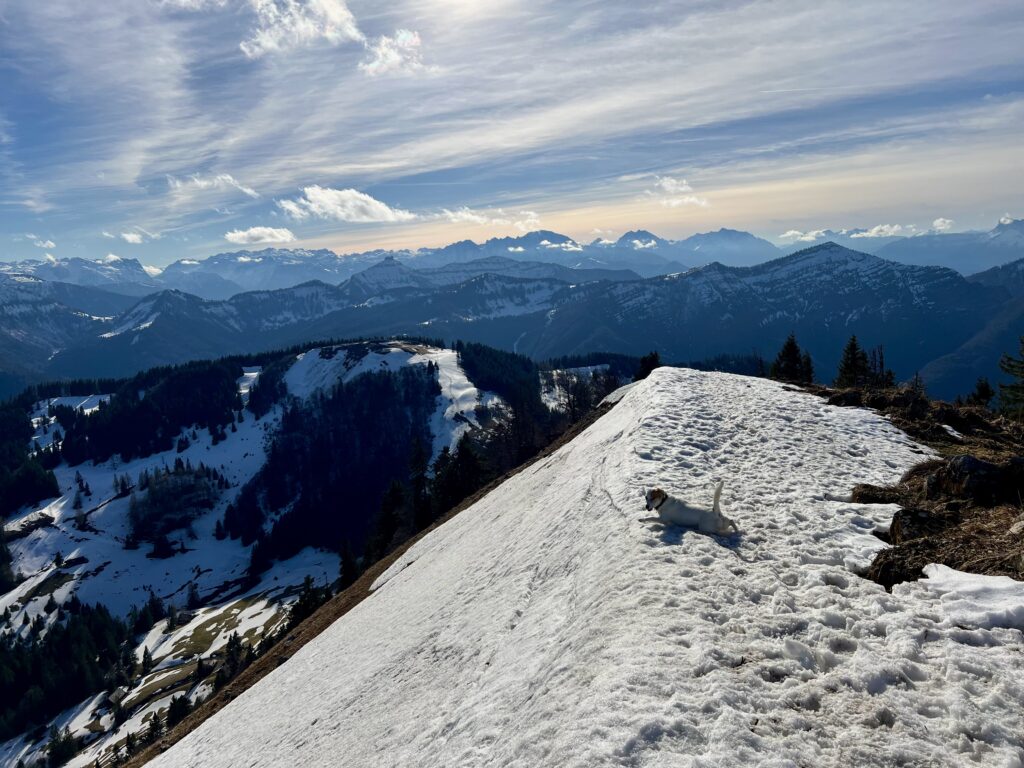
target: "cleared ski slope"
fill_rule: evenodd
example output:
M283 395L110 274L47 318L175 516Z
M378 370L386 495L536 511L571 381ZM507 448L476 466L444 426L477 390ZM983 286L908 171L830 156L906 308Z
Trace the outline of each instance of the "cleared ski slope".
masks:
M773 766L1020 765L1024 723L1024 654L1013 612L986 616L987 629L959 625L943 612L959 582L903 585L893 595L853 574L882 544L870 531L886 524L894 508L839 502L857 482L890 483L927 453L879 416L864 410L835 408L766 380L661 368L572 443L521 473L415 546L379 580L375 593L284 665L151 764L155 766L672 766L769 765ZM693 501L708 500L715 479L727 482L722 504L744 533L727 541L643 521L642 489L657 484Z

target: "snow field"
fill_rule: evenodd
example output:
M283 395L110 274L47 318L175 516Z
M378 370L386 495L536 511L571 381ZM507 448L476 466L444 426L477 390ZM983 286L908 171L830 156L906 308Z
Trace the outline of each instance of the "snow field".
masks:
M642 383L619 391L620 403L570 444L526 469L411 548L376 582L376 592L277 670L153 763L154 767L333 765L340 754L351 765L412 766L925 766L956 765L1019 766L1024 745L1024 667L1019 630L1004 627L992 611L982 626L962 626L928 582L900 586L893 594L855 574L883 544L871 532L890 518L895 508L842 502L856 482L887 484L929 454L874 412L826 406L821 400L762 379L662 368ZM725 480L723 508L743 532L721 539L644 521L643 490L655 484L694 503L710 503L712 481Z

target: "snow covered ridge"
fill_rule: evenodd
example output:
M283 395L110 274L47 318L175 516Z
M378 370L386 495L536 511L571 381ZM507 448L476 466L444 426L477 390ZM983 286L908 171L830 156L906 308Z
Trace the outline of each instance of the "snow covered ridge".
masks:
M933 571L931 580L898 586L893 594L855 575L884 544L870 532L887 525L894 508L840 501L856 483L888 484L929 453L870 411L837 408L769 381L662 367L644 382L620 391L619 404L572 442L519 474L411 548L375 583L376 592L278 669L152 763L153 767L331 765L339 754L351 765L458 766L788 765L839 766L942 765L1019 766L1024 740L1024 677L1013 601L1022 602L1020 583L982 589L1001 608L977 620L958 608L956 593L978 595L974 581ZM711 480L725 480L724 507L743 532L726 540L644 522L642 491L655 484L694 502L709 501Z
M354 344L312 349L297 356L284 378L289 394L305 399L329 389L339 382L348 382L360 374L384 371L396 371L406 365L425 365L430 361L437 366L441 393L430 427L434 440L431 459L436 459L444 447L454 450L462 436L471 429L481 427L476 413L479 407L502 409L504 405L498 394L479 391L459 365L457 353L453 350L395 341L378 344Z

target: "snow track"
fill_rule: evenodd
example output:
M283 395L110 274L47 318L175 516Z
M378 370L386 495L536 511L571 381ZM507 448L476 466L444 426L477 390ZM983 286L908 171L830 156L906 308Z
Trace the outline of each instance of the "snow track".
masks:
M883 544L870 531L887 523L895 508L839 502L856 482L890 483L927 454L876 413L837 408L769 381L661 368L573 442L519 474L413 547L378 580L375 593L278 669L157 760L152 766L378 765L383 766L856 766L1021 765L1024 725L1024 659L1020 633L986 614L987 628L958 626L928 583L904 585L891 594L854 574ZM710 503L711 482L725 480L723 507L744 532L727 540L641 521L643 489L656 484L691 501Z

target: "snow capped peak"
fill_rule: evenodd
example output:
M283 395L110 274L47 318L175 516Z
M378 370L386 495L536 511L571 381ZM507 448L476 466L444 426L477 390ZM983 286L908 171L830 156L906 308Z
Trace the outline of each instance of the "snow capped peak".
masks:
M616 242L617 246L635 249L653 248L669 242L661 238L646 230L634 230L624 233Z

